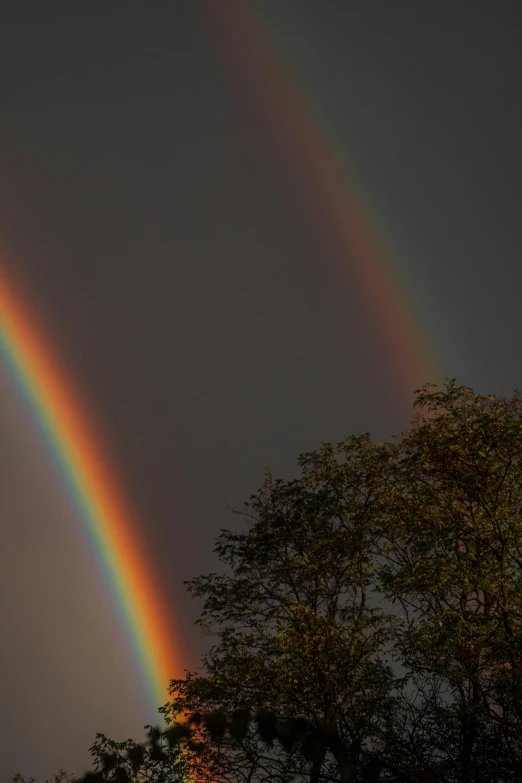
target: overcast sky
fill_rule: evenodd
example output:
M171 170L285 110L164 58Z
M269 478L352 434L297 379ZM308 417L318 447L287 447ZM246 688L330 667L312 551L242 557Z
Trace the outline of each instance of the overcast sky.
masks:
M112 0L84 3L4 0L0 25L0 242L10 250L4 259L52 339L52 348L85 396L111 450L130 503L147 534L194 667L205 644L193 627L198 608L185 596L181 581L218 567L211 550L220 528L236 524L225 504L238 505L261 485L265 464L284 479L295 476L298 453L365 431L382 440L409 426L412 401L377 351L363 306L350 287L350 258L331 258L324 225L309 206L315 202L277 144L277 123L233 84L205 18L205 2ZM429 0L264 0L265 25L357 177L385 246L391 250L446 372L482 393L509 393L522 382L520 291L522 284L520 214L522 204L521 3ZM0 362L0 573L2 614L0 776L17 772L44 777L61 767L82 774L97 730L117 739L141 736L141 728L150 721L108 598L98 580L65 491ZM340 288L334 269L346 265L345 286Z

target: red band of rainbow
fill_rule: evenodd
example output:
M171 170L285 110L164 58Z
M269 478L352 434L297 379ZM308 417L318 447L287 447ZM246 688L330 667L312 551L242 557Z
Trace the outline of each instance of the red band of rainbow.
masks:
M57 464L65 486L71 494L81 522L98 560L102 565L111 587L112 597L126 627L132 656L140 669L137 686L144 687L146 700L154 710L168 701L168 686L170 679L181 676L176 653L175 639L180 638L173 628L172 613L155 579L138 526L129 511L121 492L117 488L92 427L66 377L59 367L50 347L6 273L0 267L0 359L9 371L45 438L48 450Z

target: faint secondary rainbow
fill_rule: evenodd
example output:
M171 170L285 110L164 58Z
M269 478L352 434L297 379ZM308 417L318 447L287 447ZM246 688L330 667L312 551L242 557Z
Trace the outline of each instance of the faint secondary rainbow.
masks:
M179 636L173 629L172 615L147 563L144 544L139 535L137 526L113 480L107 460L103 458L92 429L92 422L88 421L68 381L56 362L51 349L17 290L2 269L0 260L0 360L13 378L17 391L21 393L46 442L49 451L55 460L64 484L70 494L95 555L110 583L113 601L127 631L127 646L139 670L140 687L144 689L147 702L155 710L168 700L168 686L170 679L180 676Z
M343 150L331 130L313 108L313 96L308 94L294 72L282 46L277 43L275 31L252 0L196 0L210 34L227 65L231 78L242 85L249 100L254 101L258 116L266 119L277 143L283 146L286 157L291 160L302 188L313 200L314 215L321 221L335 258L341 259L338 270L342 285L356 284L379 340L381 357L387 363L401 393L410 402L414 389L426 383L440 381L442 362L424 329L414 298L407 290L407 283L390 251L383 246L377 220L372 216L361 185L356 182ZM327 266L328 250L320 261Z

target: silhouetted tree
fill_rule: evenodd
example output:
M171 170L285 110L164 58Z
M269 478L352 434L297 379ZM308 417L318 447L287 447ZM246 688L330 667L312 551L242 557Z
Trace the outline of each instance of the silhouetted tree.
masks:
M314 783L322 773L348 783L354 780L367 746L394 708L393 689L401 686L381 655L397 620L369 599L375 574L371 554L377 543L377 529L382 526L390 467L397 448L384 444L372 444L368 435L350 438L335 448L329 444L299 458L302 478L287 482L273 479L268 471L262 488L239 512L249 523L242 532L222 531L215 550L230 573L200 577L187 584L190 592L204 601L200 624L220 641L204 658L204 679L193 674L188 683L172 682L173 703L166 717L175 718L201 687L206 696L215 687L225 711L247 703L258 709L275 712L282 718L303 717L310 725L331 737L328 744L312 733L304 744L309 770L307 777ZM213 780L229 773L228 760L224 754L222 771L213 766ZM205 704L194 702L195 709L204 710Z
M412 673L421 698L418 703L411 699L407 705L409 731L389 736L389 742L403 756L414 758L443 778L461 783L515 779L522 753L522 405L522 396L517 392L510 400L480 395L449 380L442 392L426 386L418 395L415 405L422 411L400 443L400 459L395 462L395 476L383 527L381 556L385 563L379 570L379 587L385 596L401 605L408 622L397 638L396 650L403 665Z

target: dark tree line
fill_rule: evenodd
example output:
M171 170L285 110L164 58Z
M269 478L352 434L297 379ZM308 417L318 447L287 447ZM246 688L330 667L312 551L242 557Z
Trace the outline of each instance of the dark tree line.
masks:
M119 743L98 734L91 751L97 769L82 781L229 783L363 783L406 781L450 783L505 783L522 779L522 396L517 391L510 399L479 395L451 380L439 391L430 385L417 392L416 413L409 430L387 443L373 443L367 434L299 456L300 478L290 481L275 480L268 470L261 488L239 511L245 522L241 531L222 530L214 550L225 569L187 582L188 591L203 603L199 625L216 642L202 660L200 669L170 683L170 702L160 709L169 726L164 732L152 727L149 744Z

